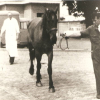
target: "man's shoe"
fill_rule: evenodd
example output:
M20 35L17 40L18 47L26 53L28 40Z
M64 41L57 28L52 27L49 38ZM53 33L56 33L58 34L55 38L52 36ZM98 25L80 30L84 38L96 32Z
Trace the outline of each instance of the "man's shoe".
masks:
M97 94L97 99L100 99L100 94Z
M12 57L12 61L14 64L14 61L15 57Z
M16 57L10 57L10 61L9 59L10 65L14 63L14 58Z

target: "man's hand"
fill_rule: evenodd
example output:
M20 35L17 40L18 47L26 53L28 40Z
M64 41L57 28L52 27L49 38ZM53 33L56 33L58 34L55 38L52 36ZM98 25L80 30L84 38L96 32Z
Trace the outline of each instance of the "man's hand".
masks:
M72 38L76 37L80 37L81 35L82 34L78 31L66 31L63 33L65 37L72 37Z

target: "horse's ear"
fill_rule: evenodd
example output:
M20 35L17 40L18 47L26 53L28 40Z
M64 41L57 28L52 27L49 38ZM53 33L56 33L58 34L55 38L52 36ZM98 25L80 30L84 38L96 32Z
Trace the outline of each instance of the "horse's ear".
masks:
M56 6L55 12L56 14L58 10L58 6L57 8Z

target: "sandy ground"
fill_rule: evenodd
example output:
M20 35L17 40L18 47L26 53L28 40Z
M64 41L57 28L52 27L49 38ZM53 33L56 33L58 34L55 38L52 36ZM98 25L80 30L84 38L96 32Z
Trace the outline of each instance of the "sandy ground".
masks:
M91 44L89 38L70 38L68 39L68 46L70 50L87 50L90 51L91 50ZM57 41L56 44L54 45L54 49L59 49L57 47L59 44L60 39L63 38L60 36L57 38ZM62 45L64 47L66 46L67 47L67 45L65 45L65 41L62 42L63 44ZM57 44L57 46L56 45ZM60 49L60 48L59 48Z
M32 77L29 73L29 67L30 65L28 51L27 49L18 49L19 56L16 59L15 57L15 61L13 65L9 65L9 57L4 47L4 49L0 49L0 100L96 100L96 93L95 80L92 63L91 58L91 52L87 51L76 51L78 52L70 51L66 51L54 50L54 55L52 67L53 67L53 80L56 91L55 93L49 93L48 90L48 83L47 64L47 56L45 55L43 55L42 60L42 68L41 70L43 87L36 87L36 60L35 63L35 73Z

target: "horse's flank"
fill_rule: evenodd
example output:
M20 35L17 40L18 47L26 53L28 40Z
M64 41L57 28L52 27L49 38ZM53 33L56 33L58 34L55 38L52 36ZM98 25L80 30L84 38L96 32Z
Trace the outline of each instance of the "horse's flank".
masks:
M42 22L42 18L36 18L34 19L30 22L28 27L29 35L31 38L31 39L35 41L35 40L43 38L42 37L42 24L41 26ZM39 37L37 37L38 34Z

